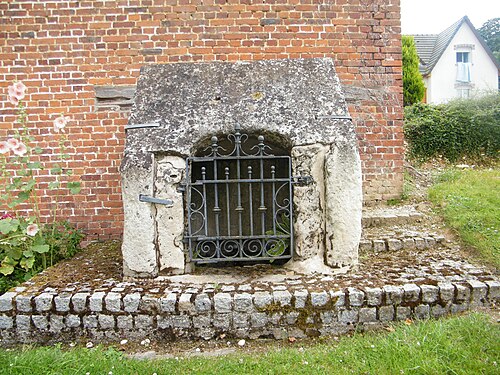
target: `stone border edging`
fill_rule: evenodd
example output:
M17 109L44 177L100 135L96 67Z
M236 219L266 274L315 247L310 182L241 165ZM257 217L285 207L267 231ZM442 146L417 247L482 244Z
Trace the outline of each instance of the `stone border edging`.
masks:
M181 293L166 290L157 294L137 292L122 294L118 291L103 291L69 293L43 292L36 295L24 295L20 287L17 292L8 292L0 296L0 339L5 344L32 343L45 343L86 338L98 341L111 341L124 339L135 340L146 338L161 340L171 340L179 338L197 338L210 339L222 334L247 338L270 337L278 338L344 334L356 327L365 328L408 318L422 319L458 313L479 307L495 306L500 300L500 281L469 281L462 283L440 283L436 286L409 284L399 286L387 285L381 288L376 288L308 291L305 287L292 293L284 287L274 291L230 292L218 291L214 288L206 289L199 293L190 293L188 289Z

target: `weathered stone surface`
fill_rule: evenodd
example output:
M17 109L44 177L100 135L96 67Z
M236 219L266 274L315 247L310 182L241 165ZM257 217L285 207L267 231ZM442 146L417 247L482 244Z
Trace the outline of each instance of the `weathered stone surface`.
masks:
M48 293L42 293L34 298L36 310L38 313L50 311L52 308L53 295Z
M183 240L184 228L184 212L182 192L177 190L184 176L185 164L185 160L181 157L169 155L159 155L156 159L155 198L169 199L173 202L173 206L156 205L157 240L159 255L160 271L168 272L168 274L180 274L184 273L185 267L185 257Z
M363 323L368 322L373 322L377 321L377 312L375 307L369 307L365 308L361 308L359 312L359 322Z
M64 320L66 326L70 328L76 328L80 326L81 322L80 316L71 314L69 315L67 315Z
M455 288L453 284L449 283L438 283L440 301L445 304L453 302L455 293Z
M373 250L373 242L370 240L360 240L359 247L359 252L366 253L372 252Z
M196 328L207 328L211 326L212 324L212 320L210 315L201 315L197 316L194 316L193 319L193 327Z
M294 147L291 153L293 170L296 175L308 175L312 177L312 182L308 185L301 186L299 185L295 186L293 191L294 197L294 234L295 252L298 259L308 259L317 256L323 258L324 252L324 210L325 184L324 171L325 157L329 147L321 144L313 144L315 145L300 146Z
M87 315L83 316L83 327L86 329L94 329L98 327L98 319L96 315Z
M87 307L87 298L89 297L89 293L77 293L72 296L71 300L73 307L73 311L78 313L82 313L86 311Z
M32 318L33 323L35 327L39 330L47 330L49 326L49 321L46 315L33 315Z
M126 294L123 298L123 303L124 311L129 312L137 312L139 308L139 306L141 299L141 295L138 293L129 293L131 294ZM175 301L174 304L175 306Z
M18 334L22 332L27 333L31 330L31 317L28 315L16 315L15 322L16 320L16 327Z
M51 315L50 318L50 322L49 324L50 328L50 332L57 334L61 332L65 326L63 319L63 316L55 315Z
M418 319L428 319L430 316L430 309L429 305L418 305L420 306L416 306L414 310L414 316Z
M183 316L172 316L172 327L177 328L190 328L191 326L191 321L190 317L186 315L181 315Z
M493 280L489 281L485 281L488 287L488 299L491 301L495 301L499 299L500 299L500 282L498 281Z
M486 284L477 280L469 280L468 282L471 287L471 302L473 305L480 306L484 304L486 300L486 296L487 294L488 288Z
M454 284L456 289L456 300L460 302L469 302L470 298L470 289L467 287L463 285L459 284Z
M161 297L160 300L160 308L162 312L166 312L168 313L175 312L175 310L177 299L177 294L175 293L170 293L165 297Z
M421 286L422 296L422 302L429 304L437 302L438 299L439 289L437 286L431 285L423 285Z
M396 320L404 320L410 317L411 315L411 308L409 307L397 306L396 309Z
M235 312L233 314L233 324L234 328L245 328L249 327L249 315L245 313Z
M71 309L70 308L71 295L67 294L63 295L58 295L54 297L54 302L56 311L59 312L67 312Z
M349 305L352 306L359 307L363 305L365 296L363 292L362 291L355 288L348 288L348 295Z
M98 315L98 319L99 327L102 329L113 329L115 326L115 317L112 315L108 315L100 314Z
M391 251L396 251L401 250L403 245L402 244L401 240L397 239L388 239L387 242L388 250Z
M447 309L445 308L440 305L433 305L432 307L431 305L430 315L435 318L443 316L447 313Z
M232 320L232 313L226 313L218 314L220 313L215 313L213 317L213 324L216 328L224 330L229 330Z
M361 183L361 164L354 134L348 134L341 144L333 144L326 157L325 168L325 224L326 262L331 268L358 264L358 248L361 235L362 196Z
M365 292L367 304L370 306L380 306L382 302L382 289L380 288L365 288Z
M128 315L124 316L117 316L117 328L120 329L132 329L133 327L133 318L131 315Z
M329 296L327 292L323 291L324 292L312 292L310 293L311 299L311 305L315 307L319 307L324 306L328 303L329 299Z
M338 314L338 318L339 322L343 323L347 323L351 324L357 322L359 319L359 310L355 309L351 309L345 310L347 309L341 309Z
M423 249L426 247L426 243L424 239L422 238L416 237L414 238L415 244L416 249L422 250Z
M32 300L32 296L17 295L15 299L16 303L16 307L17 311L26 312L31 312L32 310L31 302Z
M178 304L178 308L180 312L189 313L191 313L195 311L195 307L193 303L191 301L192 298L194 298L192 294L188 293L184 293L180 295Z
M307 290L299 290L294 292L295 302L295 308L300 309L304 308L306 305L306 303L308 295L309 294Z
M134 317L135 327L138 329L144 329L144 330L152 328L153 324L153 316L149 315L141 314Z
M403 297L404 302L417 302L420 298L420 288L415 284L404 284L403 287L404 295L404 299Z
M228 313L232 311L232 298L230 294L228 293L219 293L214 295L214 307L216 312L219 313Z
M403 297L403 288L397 286L387 285L389 286L384 286L383 289L385 293L386 299L386 304L400 305L402 303Z
M90 311L95 312L101 312L103 309L103 299L106 293L102 292L96 292L92 294L91 294L89 298L89 307Z
M406 249L415 249L416 247L415 240L412 238L404 238L402 241L403 248Z
M7 292L1 295L0 296L0 312L4 312L9 311L13 309L13 300L17 293L13 292Z
M291 303L292 296L288 290L283 290L285 291L274 291L273 294L273 298L274 302L279 304L282 306L289 306Z
M252 296L248 293L238 293L240 294L235 294L234 299L234 309L235 311L244 312L250 312L253 308L252 300Z
M9 329L13 328L13 318L9 316L4 315L0 315L0 329Z
M379 320L382 322L386 322L393 321L394 319L395 310L394 306L390 305L391 306L383 306L379 307Z
M212 302L208 295L204 293L196 295L195 302L195 308L196 312L200 313L203 312L210 311L212 306Z
M121 296L119 293L111 292L109 293L108 293L104 299L105 303L106 310L110 312L119 312L121 309Z

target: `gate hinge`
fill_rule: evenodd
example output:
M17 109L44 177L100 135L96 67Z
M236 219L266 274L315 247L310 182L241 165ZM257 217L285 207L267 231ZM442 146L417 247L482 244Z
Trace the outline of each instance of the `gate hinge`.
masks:
M305 186L310 184L314 181L313 180L312 176L306 175L301 175L299 176L293 176L292 179L292 184L301 186Z
M172 207L174 202L172 200L168 199L162 199L156 198L149 196L141 194L139 194L139 201L141 202L145 202L157 204L164 205L168 207Z

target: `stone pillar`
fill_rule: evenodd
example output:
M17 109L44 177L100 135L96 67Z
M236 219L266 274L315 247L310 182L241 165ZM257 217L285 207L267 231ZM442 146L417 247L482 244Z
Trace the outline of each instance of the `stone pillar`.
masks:
M124 209L124 229L122 249L123 259L123 272L125 277L156 277L158 274L158 267L157 254L155 240L155 224L156 208L151 204L139 201L139 194L153 195L153 174L150 168L146 169L138 167L131 167L122 172L122 193Z
M156 213L157 236L159 255L159 263L160 271L164 271L169 274L183 274L185 270L185 257L183 241L184 227L184 215L183 196L181 192L177 191L179 184L183 181L185 168L185 160L179 156L168 156L159 157L156 164L155 197L162 199L169 199L173 201L173 207L157 205Z
M352 142L333 144L326 157L325 168L325 199L326 203L325 210L326 220L325 224L326 234L325 238L326 248L326 263L332 267L339 267L357 264L358 260L358 248L361 235L362 187L361 163L354 138Z
M297 146L293 148L291 152L292 162L292 168L294 175L310 175L314 181L311 184L302 186L298 185L294 186L294 240L296 260L303 260L318 256L323 259L324 253L324 197L325 193L324 178L324 173L325 155L330 147L320 144L316 144L305 146Z

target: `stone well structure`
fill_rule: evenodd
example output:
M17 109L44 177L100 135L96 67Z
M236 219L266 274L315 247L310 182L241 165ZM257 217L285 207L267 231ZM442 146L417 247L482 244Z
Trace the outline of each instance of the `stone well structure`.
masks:
M214 134L222 141L239 125L242 133L255 137L262 135L273 144L290 155L293 175L312 176L312 184L293 186L293 257L286 266L308 272L323 272L329 269L357 264L361 224L362 195L361 186L361 170L354 126L350 118L332 60L325 58L228 63L185 63L147 66L142 69L135 96L135 102L127 129L125 153L121 168L125 220L123 244L124 275L128 277L151 277L189 272L191 264L184 241L186 222L185 198L179 188L185 183L186 159L198 153L208 146Z

